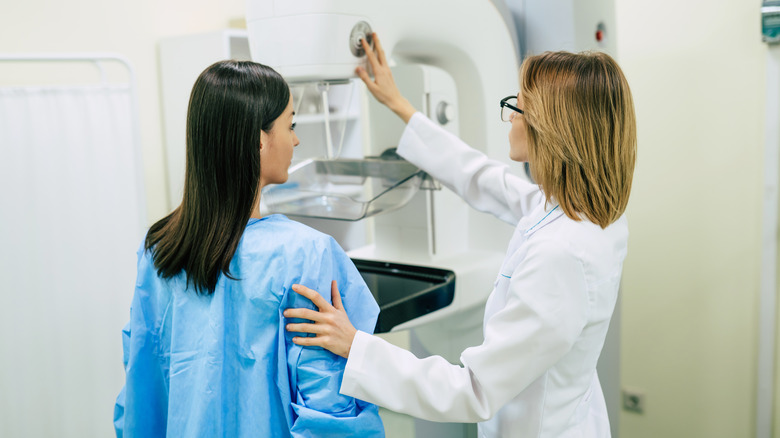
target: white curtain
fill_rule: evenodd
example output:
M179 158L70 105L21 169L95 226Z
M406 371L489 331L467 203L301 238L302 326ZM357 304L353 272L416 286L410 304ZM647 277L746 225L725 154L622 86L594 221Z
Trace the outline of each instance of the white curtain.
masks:
M128 86L99 85L74 87L0 88L0 270L0 437L111 437L113 402L123 383L121 330L129 315L129 306L134 286L136 253L145 225L142 185L138 177L138 155L131 90Z

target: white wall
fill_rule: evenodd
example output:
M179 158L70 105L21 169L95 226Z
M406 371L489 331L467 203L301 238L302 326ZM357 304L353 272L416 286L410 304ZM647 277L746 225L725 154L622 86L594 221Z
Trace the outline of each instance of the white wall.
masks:
M646 391L647 412L643 415L622 412L620 432L624 438L661 437L750 437L754 432L762 179L762 162L764 139L765 46L760 41L759 1L660 0L656 1L617 0L618 55L632 87L638 117L639 155L629 211L630 239L623 284L622 385Z
M24 287L9 287L8 275L16 275L17 284L25 284L23 272L9 272L0 265L0 272L6 280L0 287L0 299L3 303L3 332L0 338L0 380L14 383L13 388L0 386L0 437L113 437L112 419L114 399L123 384L121 329L126 321L133 288L132 279L106 285L106 294L94 297L56 295L52 286L52 297L31 297ZM231 19L244 17L244 0L221 1L183 0L122 2L101 0L80 0L64 2L51 0L5 2L0 13L0 53L63 52L115 52L129 59L137 73L148 217L149 223L163 216L167 209L157 69L157 44L161 37L226 28ZM60 278L55 275L80 260L57 261L57 266L30 267L30 284ZM24 83L50 83L52 75L62 74L60 65L32 68L34 78L24 78ZM0 86L17 83L16 69L0 62ZM130 257L113 262L124 263L131 269L138 241L122 251ZM57 342L64 333L76 333L79 339ZM0 218L15 213L7 206L0 206ZM1 242L8 256L24 248L7 248L7 242ZM99 328L100 334L84 332L84 327ZM57 220L59 211L54 209L49 220ZM111 339L110 343L93 342L98 339ZM95 228L95 235L110 223ZM51 241L54 248L62 246L61 242ZM23 394L16 399L8 394ZM16 190L12 186L0 190Z

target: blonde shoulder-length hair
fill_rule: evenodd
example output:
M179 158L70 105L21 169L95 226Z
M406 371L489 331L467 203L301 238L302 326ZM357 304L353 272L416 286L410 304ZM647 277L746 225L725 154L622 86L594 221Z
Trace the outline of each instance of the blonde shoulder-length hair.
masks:
M575 220L587 219L603 228L616 221L625 211L630 193L637 149L635 112L629 86L619 66L609 55L599 52L576 53L562 52L548 52L526 58L521 67L521 90L527 127L529 161L532 176L544 192L547 202L557 202L566 215Z

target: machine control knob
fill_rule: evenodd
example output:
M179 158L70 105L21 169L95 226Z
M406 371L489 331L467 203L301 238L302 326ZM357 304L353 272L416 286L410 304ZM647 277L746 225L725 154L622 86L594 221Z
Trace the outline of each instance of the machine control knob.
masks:
M453 105L451 105L445 101L442 101L438 103L436 110L436 114L438 122L442 125L445 125L451 121L455 118L455 109Z
M352 54L356 57L361 57L365 55L365 52L360 42L360 40L365 38L371 48L373 49L373 32L370 25L364 21L360 21L354 25L350 35L350 39L349 43Z

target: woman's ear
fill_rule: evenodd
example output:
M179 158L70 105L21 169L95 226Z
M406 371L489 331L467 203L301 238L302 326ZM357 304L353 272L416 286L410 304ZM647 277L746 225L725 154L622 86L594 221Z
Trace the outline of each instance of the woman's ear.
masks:
M260 150L262 151L265 145L267 145L269 140L268 134L264 131L261 130L260 145Z

